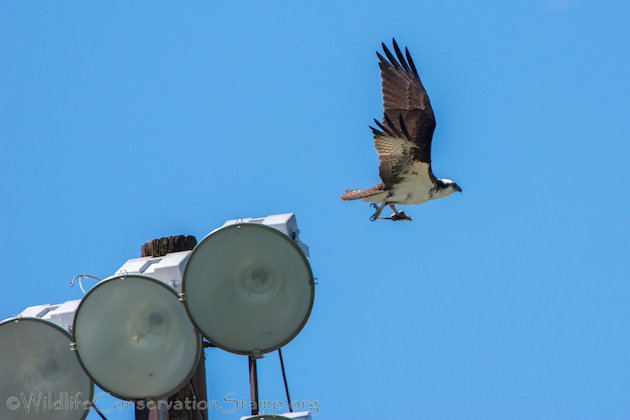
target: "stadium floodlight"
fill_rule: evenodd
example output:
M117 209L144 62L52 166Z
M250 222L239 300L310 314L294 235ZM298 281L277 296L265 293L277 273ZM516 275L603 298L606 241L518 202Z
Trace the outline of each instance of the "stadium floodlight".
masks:
M187 316L186 311L174 289L163 282L144 275L131 274L113 276L98 283L84 296L76 312L73 331L79 360L87 373L98 386L117 397L126 400L144 400L157 399L173 394L183 387L193 375L201 354L201 340Z
M239 354L258 355L278 349L288 343L301 331L311 312L314 296L314 279L306 254L309 250L299 241L297 225L293 213L258 219L240 219L228 221L223 226L206 236L192 251L185 268L182 286L185 306L198 330L213 344L227 351Z
M38 313L41 317L20 317L11 318L0 323L0 352L2 359L0 366L0 419L5 420L75 420L84 419L88 414L93 396L93 384L82 369L76 354L71 348L72 339L70 334L59 325L41 318L59 305L41 305L48 308Z
M0 420L29 419L75 420L85 418L91 406L94 384L116 397L126 400L160 400L179 391L190 382L201 359L203 334L212 345L231 352L249 356L250 388L252 402L258 402L256 359L268 352L278 350L282 364L280 348L297 336L309 319L314 299L314 278L309 262L308 247L300 241L295 215L289 213L256 218L230 220L207 236L191 250L130 259L112 276L96 284L80 299L57 305L41 305L28 308L19 316L0 323L0 353L3 357L0 373L0 398L31 392L67 393L81 399L78 409L41 413L12 410L12 406L0 407ZM291 413L274 418L310 419Z

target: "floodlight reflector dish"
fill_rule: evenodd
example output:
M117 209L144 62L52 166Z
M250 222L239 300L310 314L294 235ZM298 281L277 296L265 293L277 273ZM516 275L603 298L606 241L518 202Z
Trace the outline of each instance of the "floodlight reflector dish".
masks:
M65 330L51 322L35 318L13 318L0 322L0 352L2 359L0 366L0 419L5 420L83 420L88 414L93 396L93 384L82 369L76 354L71 348L72 338Z
M314 279L308 260L293 240L277 230L261 224L244 223L230 225L216 230L204 238L193 250L185 269L182 288L185 296L185 305L198 330L214 344L223 349L238 354L260 354L276 350L289 342L301 331L311 312L314 296Z
M173 394L186 384L194 373L201 354L201 341L175 291L161 281L142 275L113 276L95 285L85 296L78 307L74 322L74 335L79 359L87 373L98 386L117 397L126 400L156 399Z

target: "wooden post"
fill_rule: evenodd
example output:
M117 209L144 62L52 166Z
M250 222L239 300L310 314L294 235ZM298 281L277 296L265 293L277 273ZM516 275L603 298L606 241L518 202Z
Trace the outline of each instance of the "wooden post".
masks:
M205 355L202 348L201 358L198 364L195 372L188 384L183 387L180 391L172 395L168 399L169 407L172 407L165 416L160 417L158 408L140 410L136 409L135 414L136 420L207 420L208 416L207 410L197 410L197 402L207 400L205 366ZM197 242L194 236L178 235L151 240L141 246L141 257L160 257L172 252L192 250ZM179 400L184 409L178 410L174 409Z

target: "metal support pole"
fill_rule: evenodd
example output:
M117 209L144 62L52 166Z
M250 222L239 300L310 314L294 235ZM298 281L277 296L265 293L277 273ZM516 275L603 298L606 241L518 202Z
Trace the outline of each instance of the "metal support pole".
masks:
M282 353L281 349L278 349L279 360L280 362L282 374L284 385L287 401L289 409L289 412L293 412L293 408L292 407L291 402L288 385L286 375L283 359Z
M257 369L256 358L250 355L249 358L249 372L250 392L251 414L254 415L258 415L259 411L258 386Z

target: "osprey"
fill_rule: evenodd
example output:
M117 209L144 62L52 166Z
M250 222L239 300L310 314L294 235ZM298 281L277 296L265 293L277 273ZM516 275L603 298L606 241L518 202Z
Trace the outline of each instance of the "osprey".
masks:
M370 127L374 136L374 144L379 157L379 173L382 183L366 189L346 190L340 198L344 200L362 199L370 204L376 210L369 220L377 220L385 206L389 206L394 212L388 219L394 221L413 220L403 212L396 209L395 205L421 204L427 201L447 196L462 189L453 181L445 178L437 178L433 175L430 158L432 137L436 124L434 114L427 94L422 84L414 63L406 47L404 56L394 38L393 40L394 56L383 42L382 47L387 59L377 52L381 73L384 114L382 123L374 119L378 128Z

